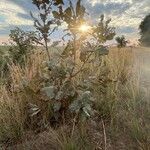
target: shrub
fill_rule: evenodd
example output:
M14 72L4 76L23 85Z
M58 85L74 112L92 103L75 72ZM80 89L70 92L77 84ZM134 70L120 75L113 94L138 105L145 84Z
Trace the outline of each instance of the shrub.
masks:
M120 37L119 36L115 38L117 43L117 47L120 48L126 47L126 46L128 42L128 40L127 42L124 36Z
M10 47L9 51L9 55L10 59L14 62L12 63L17 63L24 64L24 61L28 54L33 50L35 42L37 43L38 41L37 37L35 32L25 32L17 27L13 31L12 29L10 34L11 35L9 35L13 45Z
M18 29L11 32L11 37L16 43L17 47L16 51L10 51L12 54L13 62L9 65L10 75L10 93L14 93L14 103L16 99L22 100L21 111L19 114L24 115L22 121L24 129L29 129L37 131L40 131L48 127L49 124L56 126L65 122L75 126L80 120L84 120L94 115L95 109L94 105L96 100L100 98L94 95L97 87L103 94L103 89L105 89L109 82L114 82L104 75L102 68L106 69L106 62L103 61L103 57L109 53L107 47L103 46L103 43L114 38L115 32L113 27L109 27L110 20L104 20L103 14L98 25L90 27L90 33L84 33L79 30L79 28L82 24L86 24L85 17L85 7L82 5L80 0L78 0L75 7L70 0L67 8L62 7L64 1L43 1L33 0L33 4L35 4L39 11L40 21L34 17L32 13L31 14L34 20L34 25L40 34L40 42L45 48L48 60L45 60L45 54L40 53L34 58L31 53L29 53L34 43L39 43L35 37L35 35L31 33L26 33ZM67 24L66 35L68 35L71 40L67 42L66 47L60 52L52 54L48 48L49 34L50 36L62 22ZM50 14L53 14L54 18L49 20ZM40 60L37 59L40 54ZM53 7L55 7L55 11L53 11ZM19 55L19 59L15 57ZM56 27L52 28L54 24ZM42 42L44 39L44 45ZM23 57L25 57L25 62L23 58ZM21 66L23 61L23 67ZM40 23L42 20L43 24ZM19 104L18 108L20 108Z
M40 33L45 42L45 49L48 55L47 68L49 70L48 75L48 79L47 81L41 90L41 92L51 104L54 114L54 118L56 121L60 120L72 112L72 113L76 119L80 116L85 117L90 117L92 113L92 108L94 97L92 91L93 90L90 86L91 82L94 82L89 78L95 78L93 73L89 69L89 76L86 77L82 83L77 83L75 79L84 73L87 68L87 65L92 64L94 68L99 68L101 65L101 57L108 54L108 49L101 44L107 41L113 39L115 33L114 28L108 26L111 20L104 21L104 17L102 14L101 18L100 23L94 27L91 27L90 35L88 32L84 34L79 31L79 27L83 24L86 24L85 18L85 7L82 5L80 0L78 0L74 7L70 0L68 8L63 8L63 1L43 1L41 2L37 1L33 1L33 4L35 4L39 10L40 14L40 19L44 23L43 27L40 23L35 17L31 14L34 20L34 24L36 28ZM55 24L61 25L57 23L65 22L67 24L66 35L69 35L73 39L69 41L66 46L62 53L59 53L52 55L54 57L50 57L50 53L47 46L49 34L55 31L55 27L52 31L51 26ZM87 41L88 37L91 40L94 36L95 44ZM48 17L52 12L54 19L49 20ZM100 76L100 70L98 69L96 77ZM54 12L51 6L54 5L56 8ZM107 34L101 33L103 32L107 32ZM105 30L101 27L105 27Z

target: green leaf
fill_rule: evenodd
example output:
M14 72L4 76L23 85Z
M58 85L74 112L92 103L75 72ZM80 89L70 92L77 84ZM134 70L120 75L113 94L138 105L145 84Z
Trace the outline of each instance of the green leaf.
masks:
M87 106L83 107L83 112L85 113L86 117L90 117L92 113L92 109L90 105L85 105Z
M81 2L81 0L78 0L76 6L76 15L79 16L80 14Z
M106 47L102 46L98 46L100 47L96 48L96 53L97 51L99 55L108 55L109 51Z
M74 100L69 107L69 108L71 112L79 113L80 110L82 105L81 104L79 100Z
M72 16L72 11L70 7L68 7L64 12L64 13L67 18L71 18Z
M104 20L104 15L103 13L100 17L101 22L105 21Z
M47 87L42 88L42 90L41 91L45 93L47 97L50 97L48 98L53 99L55 96L55 87L54 86L51 86Z
M61 91L59 91L56 96L55 99L58 100L62 100L64 96L64 93Z
M46 21L46 15L41 13L40 12L40 17L44 23L45 19Z
M76 14L78 18L80 15L80 18L83 18L85 13L85 7L81 5L81 0L78 0L76 6Z
M75 90L75 89L72 82L68 80L66 81L65 81L62 87L62 91L66 97L74 97L75 93L76 93Z
M60 19L60 14L56 11L52 11L52 13L54 17L54 18L59 19Z
M85 102L86 105L86 102L89 102L91 97L91 92L89 91L85 91L85 92L81 94L81 98L83 102Z
M72 102L69 108L72 112L79 113L79 111L82 115L84 113L85 116L86 114L86 117L90 117L90 114L92 114L92 107L91 109L92 103L92 96L90 91L87 91L83 92L79 92L78 91L79 97Z
M56 69L55 67L53 71L54 75L55 76L59 78L65 78L66 76L66 71L64 66L60 65L58 65L57 67L56 65Z
M53 0L54 2L55 7L56 6L62 4L63 5L64 4L63 0Z
M72 70L75 66L75 64L72 58L73 57L68 57L66 60L66 70L69 74L73 71Z
M61 41L54 41L52 45L50 46L54 47L58 46Z
M53 107L54 111L55 112L59 111L61 107L61 102L58 102L54 103Z

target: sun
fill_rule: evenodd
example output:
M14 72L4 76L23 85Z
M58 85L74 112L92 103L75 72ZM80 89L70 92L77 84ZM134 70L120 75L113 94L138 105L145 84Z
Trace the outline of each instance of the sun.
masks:
M79 31L84 32L88 32L89 31L91 27L88 25L84 24L79 27Z

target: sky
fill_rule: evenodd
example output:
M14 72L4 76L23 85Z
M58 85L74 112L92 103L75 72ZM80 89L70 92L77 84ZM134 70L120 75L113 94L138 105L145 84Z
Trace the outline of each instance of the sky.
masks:
M116 31L117 35L124 35L129 39L136 42L139 37L139 30L138 28L140 23L144 17L150 13L150 0L82 0L82 2L85 6L87 10L87 11L91 16L92 17L87 18L93 22L96 22L101 14L105 14L106 18L111 18L112 20L111 24L116 28ZM30 11L31 11L36 14L37 13L37 9L35 7L31 2L31 0L0 0L0 43L5 42L6 42L9 36L10 30L16 27L16 26L19 27L24 30L27 31L33 30L33 22L30 16ZM63 33L59 32L55 35L54 34L54 39L56 39ZM73 2L77 0L72 0Z

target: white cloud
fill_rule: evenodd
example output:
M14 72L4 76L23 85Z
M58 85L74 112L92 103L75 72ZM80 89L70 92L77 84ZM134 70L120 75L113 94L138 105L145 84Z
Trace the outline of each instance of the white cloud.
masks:
M6 19L5 20L2 24L1 22L0 29L10 26L8 25L16 25L14 26L21 25L31 25L34 23L30 20L27 20L22 18L18 16L17 17L17 13L27 14L26 13L21 7L20 7L12 2L9 1L9 2L6 0L0 0L0 16L2 16Z
M150 14L150 0L142 0L144 1L138 0L83 0L84 3L89 11L90 14L92 14L91 20L95 19L96 21L103 12L108 18L112 18L112 25L118 29L119 30L123 29L124 33L122 34L125 34L132 38L132 37L137 38L138 32L138 28L141 21L149 12ZM0 20L0 30L6 29L10 26L19 26L21 25L26 26L33 25L33 22L18 15L19 14L27 15L28 14L27 9L23 9L25 5L28 9L27 1L28 0L23 0L21 1L23 2L18 4L13 2L16 0L0 0L0 18L2 15L2 20ZM130 31L125 32L125 31L130 28L135 29ZM21 0L16 1L20 3ZM29 9L31 9L30 5ZM61 28L64 28L65 24L64 26Z
M92 4L92 6L93 6L99 3L105 3L103 4L114 3L128 3L132 4L132 0L87 0L88 2Z
M134 27L136 29L138 29L140 23L145 16L146 15L147 15L150 10L150 7L146 5L145 5L142 3L136 3L134 4L121 15L111 16L115 19L112 19L112 23L113 22L115 26L120 27L127 27L125 26Z
M90 10L94 9L94 13L93 16L97 16L97 14L102 13L104 13L107 18L111 18L112 20L111 24L115 27L117 31L125 31L121 33L117 32L120 34L123 34L132 39L138 38L139 36L139 31L138 29L141 22L144 17L149 13L150 13L150 0L142 0L144 1L138 0L87 0L90 5L91 3L91 7ZM94 19L97 20L97 18ZM123 7L124 6L126 7Z

